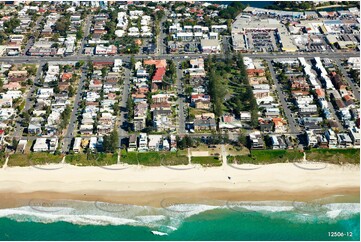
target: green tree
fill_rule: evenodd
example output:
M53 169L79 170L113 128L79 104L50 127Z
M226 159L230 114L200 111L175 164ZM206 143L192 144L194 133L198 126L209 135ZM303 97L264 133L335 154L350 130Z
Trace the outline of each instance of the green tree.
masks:
M111 135L104 136L103 145L105 153L106 152L111 153L115 153L117 149L119 140L118 132L117 131L115 127L110 134Z
M105 67L104 66L101 70L101 73L103 74L101 74L103 78L106 76L107 72L107 68Z
M188 148L193 146L193 140L190 136L186 135L184 138L186 146L187 148L188 146Z
M194 89L190 86L187 86L184 91L184 93L188 96L190 96L193 90Z
M4 82L2 78L0 78L0 90L4 89L3 88Z
M240 133L238 137L238 141L241 145L246 146L247 146L247 138L246 134L242 131L240 131Z
M119 104L117 101L116 104L115 102L113 106L114 114L115 115L117 116L118 115L120 110L119 105Z
M14 138L12 140L12 146L13 150L16 150L18 145L18 141Z
M54 33L50 39L52 41L58 42L60 37L59 33Z
M82 28L79 28L76 33L76 38L77 40L81 40L83 37L83 32Z
M73 97L75 93L75 91L72 85L70 85L68 91L68 95L69 97Z
M132 55L130 59L130 69L134 69L135 65L135 59L133 55Z
M62 36L66 36L66 32L68 29L70 25L70 20L66 17L62 17L64 18L59 18L55 24L54 26L54 30L60 34Z
M75 68L78 69L83 66L85 62L81 60L79 61L75 64Z

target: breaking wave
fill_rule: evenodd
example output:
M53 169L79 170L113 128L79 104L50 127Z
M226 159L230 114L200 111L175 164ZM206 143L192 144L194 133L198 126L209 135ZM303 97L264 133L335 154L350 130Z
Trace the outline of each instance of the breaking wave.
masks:
M219 205L193 204L178 204L157 208L149 206L141 206L125 204L115 204L95 202L75 201L63 200L57 204L62 204L62 207L56 206L52 207L48 203L46 207L39 206L40 203L30 205L16 208L0 209L0 218L6 217L21 222L29 221L43 223L66 222L74 224L85 225L97 225L101 226L112 225L117 226L121 225L142 226L150 228L150 232L159 236L166 236L179 228L185 219L198 214L213 210L227 210L230 212L239 212L240 216L255 213L270 217L289 219L295 222L311 222L316 220L319 222L327 222L339 219L345 219L360 213L360 203L334 203L324 204L313 202L266 201L262 202L223 202Z

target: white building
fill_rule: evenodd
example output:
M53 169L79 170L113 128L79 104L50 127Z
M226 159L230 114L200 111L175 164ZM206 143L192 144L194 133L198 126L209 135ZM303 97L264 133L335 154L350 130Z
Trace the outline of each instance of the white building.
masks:
M149 135L149 142L148 146L149 150L159 151L159 148L162 143L162 135Z
M325 136L328 142L329 146L329 148L336 148L337 146L337 139L336 135L334 131L330 129L329 129L325 132Z
M201 47L203 52L208 53L216 53L220 52L221 48L218 40L214 39L202 39L201 42Z
M33 147L33 151L36 152L45 152L49 151L54 153L58 146L58 139L57 137L53 137L49 138L41 137L42 138L37 138Z
M73 147L73 151L76 153L78 153L80 150L82 138L80 137L75 137Z
M148 151L148 137L146 133L140 133L139 136L139 144L138 151L141 152Z

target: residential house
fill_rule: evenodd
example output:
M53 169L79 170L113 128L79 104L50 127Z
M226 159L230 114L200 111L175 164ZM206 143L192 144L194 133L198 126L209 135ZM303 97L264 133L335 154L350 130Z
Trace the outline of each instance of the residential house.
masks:
M277 149L286 149L287 147L287 146L282 136L270 135L270 137L269 137L271 141L272 147L272 149L276 150Z
M261 134L259 131L256 131L251 133L250 132L249 137L250 145L251 149L264 149L265 147L265 146L262 135Z
M139 142L138 151L141 152L148 151L148 137L146 133L140 133L139 136Z
M334 131L330 129L326 130L325 135L326 139L327 139L329 144L329 148L337 148L337 139L336 135Z
M195 119L194 122L194 129L198 131L201 130L216 130L216 123L214 118L205 118L203 119Z
M355 127L349 128L348 133L352 141L353 145L355 148L359 148L360 146L360 132L359 128L358 128L354 126Z
M137 134L131 134L129 138L128 152L129 151L136 151L138 147L137 140L138 139Z
M47 151L51 152L55 152L58 146L58 138L56 137L50 137L46 138L44 137L40 137L42 138L37 138L34 145L33 146L33 151L36 152L47 152Z
M350 148L353 146L352 142L353 144L351 137L346 133L338 133L337 136L338 146L342 148Z

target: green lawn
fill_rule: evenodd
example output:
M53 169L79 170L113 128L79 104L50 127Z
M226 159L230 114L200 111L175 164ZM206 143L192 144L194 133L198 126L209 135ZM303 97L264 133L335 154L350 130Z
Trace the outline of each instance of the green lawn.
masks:
M352 164L360 164L360 150L358 149L312 149L306 151L306 156L307 160L314 161L319 161L332 163L337 164L343 164L347 163Z
M300 151L286 150L252 150L250 155L248 155L228 156L228 160L227 158L228 163L239 164L266 164L279 163L292 162L303 159L303 153L299 152Z
M138 160L140 165L151 166L159 166L160 164L160 153L158 152L141 152L143 153L138 153Z
M191 162L194 164L199 164L205 167L220 166L222 165L222 161L217 158L219 157L207 156L205 157L193 157L191 158Z
M121 163L125 163L133 165L138 165L138 163L137 152L127 152L124 150L122 150L120 160Z
M112 165L117 163L117 155L115 152L114 154L108 153L98 153L96 154L79 154L67 155L65 159L66 162L77 166L101 166Z
M8 166L24 166L39 165L59 163L63 160L61 155L56 155L44 152L32 152L34 153L26 154L14 154L10 155L8 163Z
M180 155L176 152L140 152L142 153L134 152L130 152L122 151L121 162L123 162L129 164L133 164L137 165L139 161L140 166L141 165L148 166L152 166L169 165L167 166L176 165L184 165L188 164L188 158L184 155Z

